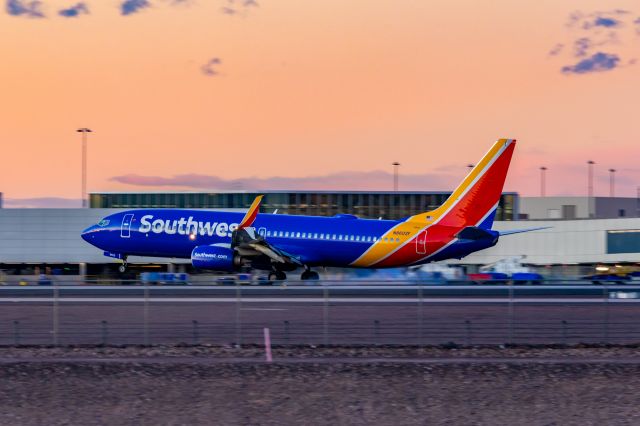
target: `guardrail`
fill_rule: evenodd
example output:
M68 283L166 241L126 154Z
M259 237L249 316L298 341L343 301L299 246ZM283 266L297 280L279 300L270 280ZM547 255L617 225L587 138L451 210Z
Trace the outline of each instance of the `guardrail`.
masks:
M466 279L451 280L441 279L364 279L351 277L322 279L318 281L290 278L284 281L269 282L262 278L249 278L226 276L215 277L207 276L203 277L195 275L183 282L177 281L148 280L112 278L95 278L91 277L81 280L77 277L69 278L65 276L47 276L46 279L30 278L10 278L0 282L0 288L7 286L19 286L30 287L35 286L46 287L54 285L65 286L140 286L148 285L157 286L164 285L198 287L204 286L208 287L215 286L232 287L236 285L249 286L277 286L282 285L305 286L320 286L324 285L335 286L385 286L389 285L398 286L476 286L483 287L499 285L512 285L519 287L586 285L640 285L640 278L606 278L550 277L537 281L527 281L504 279L476 280Z
M308 285L304 282L290 282L267 286L235 285L199 285L195 286L135 285L62 285L57 283L50 286L0 286L0 299L8 297L18 297L53 296L56 292L61 296L109 296L118 297L122 296L141 297L148 293L152 296L163 297L174 295L197 297L224 297L242 295L256 297L286 294L288 296L322 296L327 291L333 296L358 297L362 296L399 297L470 297L536 297L569 296L615 298L640 298L640 284L606 285L592 285L581 283L526 286L502 285L449 285L445 286L414 284L408 285L402 282L336 282L324 281Z

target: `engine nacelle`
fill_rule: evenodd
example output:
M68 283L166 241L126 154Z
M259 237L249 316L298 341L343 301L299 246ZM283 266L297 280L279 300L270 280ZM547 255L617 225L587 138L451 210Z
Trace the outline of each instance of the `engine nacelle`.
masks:
M196 246L191 253L191 258L192 264L195 268L208 269L220 271L230 271L234 270L236 266L234 249L223 247L203 245L201 246Z

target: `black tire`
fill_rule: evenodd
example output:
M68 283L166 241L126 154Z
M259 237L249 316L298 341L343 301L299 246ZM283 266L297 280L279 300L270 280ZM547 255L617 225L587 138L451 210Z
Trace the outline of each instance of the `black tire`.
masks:
M285 281L287 277L285 273L281 271L275 271L270 273L268 277L268 281L274 282Z
M317 272L309 270L305 270L301 275L301 280L310 280L315 281L319 280L319 275Z

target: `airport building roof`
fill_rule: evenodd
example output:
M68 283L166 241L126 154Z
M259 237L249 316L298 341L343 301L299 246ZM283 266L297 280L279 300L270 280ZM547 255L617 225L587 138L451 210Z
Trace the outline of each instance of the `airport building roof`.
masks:
M640 217L640 199L629 197L597 197L575 196L554 196L550 197L519 197L519 218L533 220L566 220L595 218L599 219L633 217Z

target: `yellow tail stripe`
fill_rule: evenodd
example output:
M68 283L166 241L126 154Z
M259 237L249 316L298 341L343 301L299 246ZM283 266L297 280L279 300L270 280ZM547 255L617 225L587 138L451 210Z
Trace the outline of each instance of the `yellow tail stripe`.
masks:
M453 206L466 191L471 184L476 181L476 178L485 171L486 167L502 150L512 139L499 139L494 144L481 160L470 172L447 200L439 207L434 211L422 213L411 217L406 221L398 224L388 231L351 265L363 267L374 265L396 251L412 239L420 232L436 221Z
M485 171L486 167L496 156L512 139L498 139L481 160L464 179L461 184L457 187L449 198L439 207L435 211L420 214L412 217L408 220L419 220L423 221L428 220L433 221L439 218L441 215L452 207L466 191L471 184L476 181L476 178ZM430 215L430 219L426 218Z

